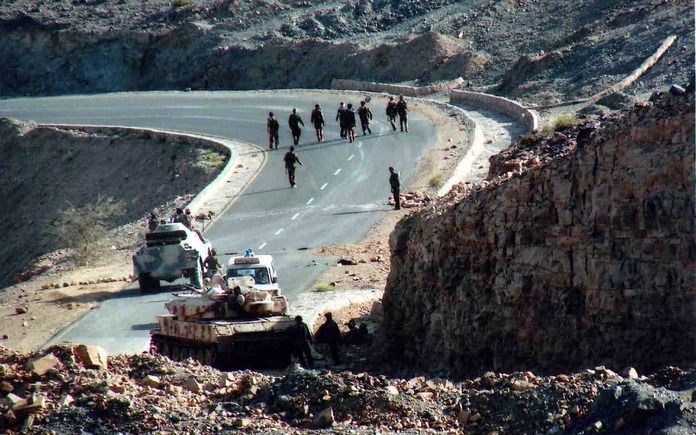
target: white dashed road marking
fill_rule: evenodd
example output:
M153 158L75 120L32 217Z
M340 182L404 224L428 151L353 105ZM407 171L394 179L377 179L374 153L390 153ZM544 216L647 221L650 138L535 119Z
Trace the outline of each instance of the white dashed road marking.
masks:
M334 172L334 176L336 176L343 170L340 168L338 169Z
M258 250L260 250L264 248L267 244L266 242L262 243L258 248Z
M320 188L320 190L324 190L328 185L328 183L324 183Z
M314 200L313 196L312 198L311 198L307 201L306 205L310 205Z
M354 157L356 155L352 154L346 159L349 161L351 161Z
M294 220L301 215L300 214L299 212L297 213L296 213L292 216L291 220Z
M284 228L280 228L280 229L276 231L274 235L276 235L276 236L280 234L282 231L283 233Z

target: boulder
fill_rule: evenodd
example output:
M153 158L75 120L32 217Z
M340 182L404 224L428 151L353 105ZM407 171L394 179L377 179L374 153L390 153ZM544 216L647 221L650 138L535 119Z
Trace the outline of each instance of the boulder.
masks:
M391 385L385 388L385 392L389 395L395 396L399 395L399 391L398 390L395 386Z
M107 369L107 361L108 355L106 351L99 346L93 345L79 345L74 350L75 355L77 356L85 367L95 369Z
M333 425L335 421L334 413L332 407L328 407L323 410L318 414L316 416L314 420L314 426L317 428L322 428L329 427Z
M35 374L41 376L45 374L52 369L56 369L61 363L59 359L52 353L50 353L41 357L30 359L27 363L26 367Z
M203 391L203 385L196 380L193 376L189 377L188 377L184 384L184 388L190 391L195 393L199 393Z
M142 379L140 383L145 386L148 386L153 388L157 388L161 386L161 381L159 377L154 375L147 375L146 377Z

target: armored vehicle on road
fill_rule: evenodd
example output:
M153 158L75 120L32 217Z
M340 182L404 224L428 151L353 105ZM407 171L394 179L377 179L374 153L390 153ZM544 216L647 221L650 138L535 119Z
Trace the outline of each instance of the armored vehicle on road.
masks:
M161 224L153 231L145 235L146 241L133 255L134 272L138 279L141 291L151 291L160 289L160 280L171 282L183 277L188 278L194 287L202 288L204 269L204 262L212 249L211 244L199 233L189 229L181 223L172 223L168 224Z
M212 287L203 291L179 294L165 305L170 314L158 316L159 328L151 332L152 346L159 353L179 361L191 358L205 364L221 369L240 367L275 367L287 365L291 360L293 337L295 326L294 320L286 315L288 307L287 299L276 289L263 289L256 283L254 278L247 274L238 277L234 271L229 279L217 275L212 278Z

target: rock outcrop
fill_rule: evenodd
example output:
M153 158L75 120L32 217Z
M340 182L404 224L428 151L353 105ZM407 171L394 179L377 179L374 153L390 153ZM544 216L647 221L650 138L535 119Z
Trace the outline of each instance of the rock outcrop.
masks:
M630 112L603 120L600 126L579 133L576 150L511 171L463 195L454 195L402 221L391 236L391 269L384 298L385 328L399 345L392 351L406 363L422 369L459 375L487 370L536 369L552 371L562 367L603 364L613 367L635 366L642 370L665 364L692 363L696 357L696 301L694 220L694 98L692 89L685 95L655 94L649 104L638 105Z

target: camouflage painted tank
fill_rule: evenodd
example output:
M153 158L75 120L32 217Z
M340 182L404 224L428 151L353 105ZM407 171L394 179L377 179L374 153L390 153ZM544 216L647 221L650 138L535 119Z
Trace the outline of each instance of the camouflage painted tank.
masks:
M292 339L295 328L294 320L286 314L288 306L286 298L272 291L257 288L252 277L232 278L228 280L218 275L213 278L213 286L205 291L180 294L165 305L170 314L157 317L159 328L151 332L153 348L159 353L179 362L189 358L222 369L241 367L263 367L284 366L290 362L292 351Z
M134 273L138 276L139 286L142 291L159 290L161 280L171 282L183 277L190 279L192 285L198 288L202 288L205 259L212 249L211 245L200 233L190 230L180 223L160 224L154 231L146 234L146 241L136 252L133 256Z

